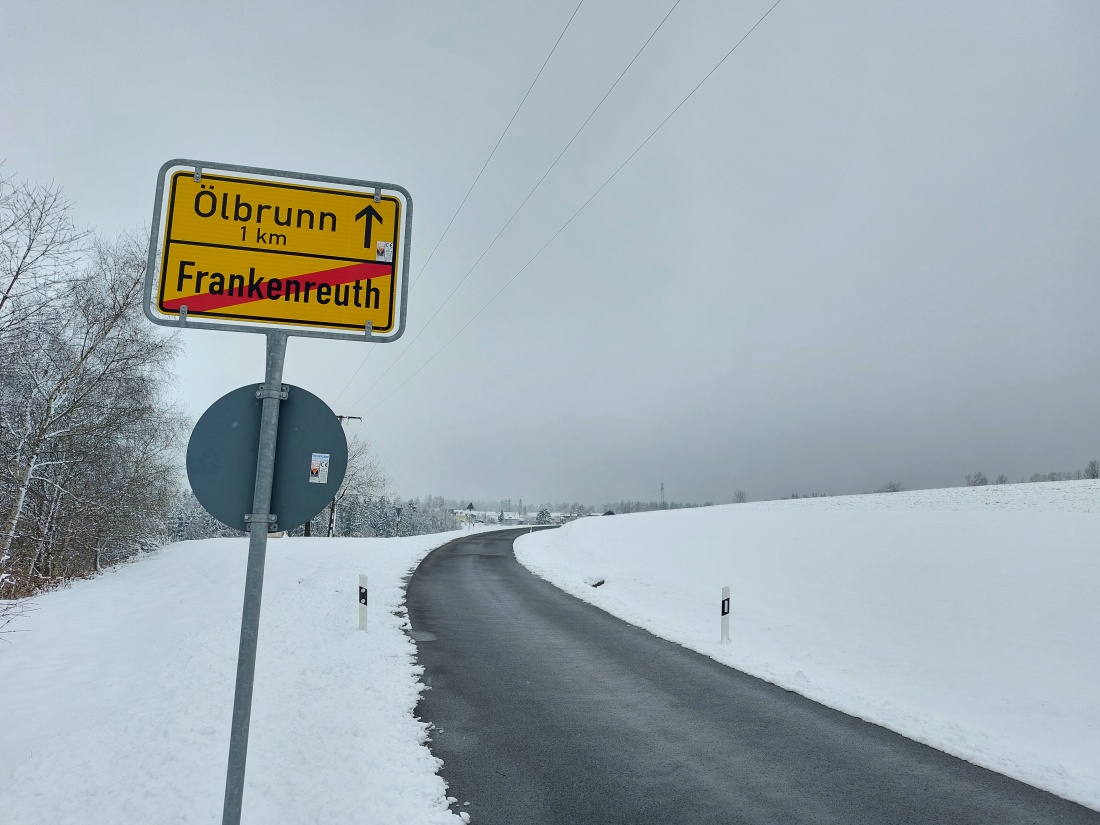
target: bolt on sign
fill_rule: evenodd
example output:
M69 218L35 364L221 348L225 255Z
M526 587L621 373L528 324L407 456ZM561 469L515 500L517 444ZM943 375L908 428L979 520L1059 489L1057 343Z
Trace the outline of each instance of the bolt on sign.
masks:
M412 201L406 189L392 184L179 160L163 165L158 182L146 285L146 314L152 321L166 325L251 331L279 328L297 335L389 342L401 336L404 328Z

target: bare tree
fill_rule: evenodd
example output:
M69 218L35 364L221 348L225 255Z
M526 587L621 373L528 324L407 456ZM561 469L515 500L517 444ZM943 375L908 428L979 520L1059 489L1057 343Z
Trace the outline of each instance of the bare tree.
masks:
M382 495L387 484L387 480L377 459L374 455L369 442L353 436L348 445L348 465L342 484L330 504L328 520L327 534L330 538L336 534L336 516L339 505L347 495L369 498Z
M8 626L34 609L27 600L0 600L0 640L6 641L3 636L15 631Z
M742 503L746 503L747 499L745 492L740 490L735 492L733 496L732 503L738 504Z
M151 544L169 508L174 476L175 449L182 435L182 417L159 397L166 366L175 354L174 341L146 323L140 313L145 262L143 240L135 236L94 244L85 267L47 304L21 322L20 333L9 340L8 357L0 365L0 445L7 460L0 478L0 504L6 511L0 534L0 595L33 591L55 579L88 572L132 549Z
M1084 475L1085 479L1096 479L1100 478L1100 460L1096 460L1094 459L1089 462L1085 470Z
M0 345L7 341L31 320L41 315L72 278L74 265L82 252L86 233L77 230L72 220L70 204L56 185L18 184L10 177L0 177Z

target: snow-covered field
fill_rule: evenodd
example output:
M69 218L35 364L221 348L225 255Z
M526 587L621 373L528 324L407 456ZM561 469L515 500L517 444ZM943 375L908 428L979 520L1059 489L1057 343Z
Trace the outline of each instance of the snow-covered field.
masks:
M221 814L248 539L218 539L170 545L148 558L35 600L36 608L0 646L0 816L7 825L142 823L218 823ZM425 726L412 717L419 690L414 645L403 632L404 577L428 551L462 533L395 539L272 539L268 550L242 821L266 825L314 823L462 823L448 808L444 783L436 773L439 763L425 746ZM358 631L358 574L370 576L369 631Z
M519 539L516 553L524 564L571 593L667 638L831 706L1100 810L1100 541L1100 482L1083 481L785 501L588 519ZM247 541L224 539L171 545L144 560L36 599L36 608L0 646L0 805L5 823L214 823L220 821ZM412 717L419 690L414 647L404 633L402 579L427 552L461 533L400 539L280 539L269 542L243 821L257 823L456 823L422 724ZM370 631L357 631L358 574L371 576ZM721 586L732 587L731 644L718 643Z
M1075 481L767 502L588 519L518 539L517 556L528 568L571 593L651 632L823 703L1098 810L1100 804L1100 481ZM732 588L731 644L720 644L720 598L722 585Z

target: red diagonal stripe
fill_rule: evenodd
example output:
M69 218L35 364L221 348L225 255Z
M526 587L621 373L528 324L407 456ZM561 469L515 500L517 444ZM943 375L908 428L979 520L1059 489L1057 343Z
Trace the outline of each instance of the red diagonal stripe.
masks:
M178 311L183 305L187 306L189 312L203 312L267 299L268 284L281 281L282 287L280 298L271 300L281 300L288 282L297 282L301 287L303 301L305 297L305 283L307 279L312 285L312 289L321 284L336 285L391 275L393 265L385 262L362 262L352 265L280 279L276 278L264 278L263 284L255 291L261 294L248 296L248 273L244 274L245 286L242 295L215 294L205 293L163 301L162 308L167 311Z

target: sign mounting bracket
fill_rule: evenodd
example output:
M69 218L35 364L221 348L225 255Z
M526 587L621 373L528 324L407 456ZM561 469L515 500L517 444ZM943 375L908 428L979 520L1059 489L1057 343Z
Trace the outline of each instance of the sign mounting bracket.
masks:
M256 391L255 395L257 399L276 398L280 400L287 400L289 392L288 384L281 384L281 389L270 388L265 385L259 385Z

